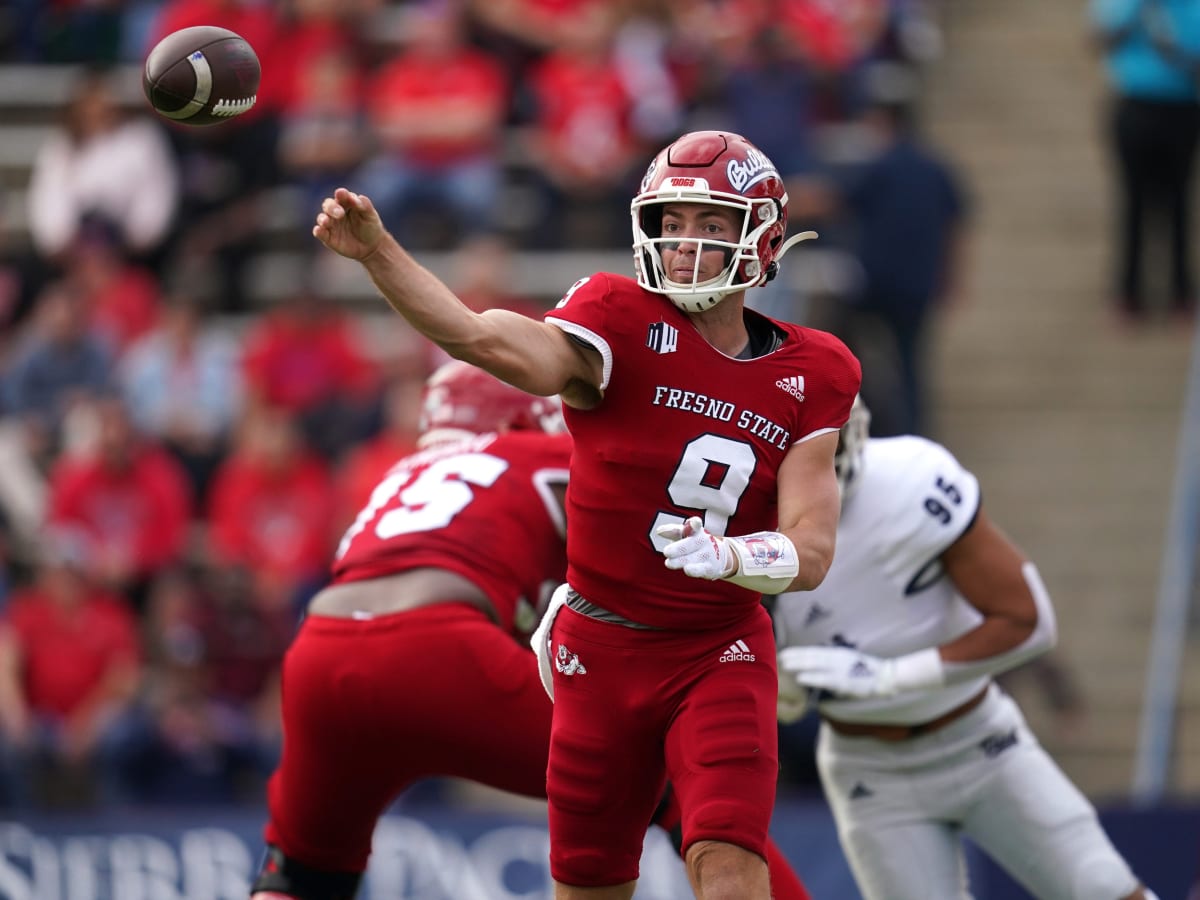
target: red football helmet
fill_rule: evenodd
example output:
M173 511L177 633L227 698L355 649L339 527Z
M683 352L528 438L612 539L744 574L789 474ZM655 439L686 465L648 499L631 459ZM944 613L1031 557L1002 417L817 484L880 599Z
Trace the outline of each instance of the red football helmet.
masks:
M557 433L565 430L559 397L541 397L526 393L496 378L484 370L468 363L455 360L442 365L426 380L419 422L420 437L417 444L422 447L471 437L480 434L513 430L538 430L548 433Z
M648 290L668 296L680 309L695 313L716 305L725 295L766 283L777 274L778 262L793 244L817 235L808 231L785 241L788 196L783 181L771 160L741 135L716 130L687 133L660 152L650 164L631 206L634 252L638 283ZM722 273L703 282L679 283L667 279L660 252L662 245L678 243L678 239L662 238L662 206L683 202L731 207L742 212L741 235L736 242L703 240L700 249L724 249L728 261Z

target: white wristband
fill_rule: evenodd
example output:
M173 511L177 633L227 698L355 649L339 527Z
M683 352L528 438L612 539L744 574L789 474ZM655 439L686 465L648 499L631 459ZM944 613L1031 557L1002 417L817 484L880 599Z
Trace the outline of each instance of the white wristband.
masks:
M723 538L736 559L735 569L730 573L724 576L725 580L754 591L769 594L777 594L786 590L799 573L797 549L789 538L779 532L758 532L741 536Z

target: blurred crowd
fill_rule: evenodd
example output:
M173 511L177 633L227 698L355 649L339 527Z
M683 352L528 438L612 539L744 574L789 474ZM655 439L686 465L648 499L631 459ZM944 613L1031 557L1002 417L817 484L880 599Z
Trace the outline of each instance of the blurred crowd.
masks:
M556 298L521 296L509 274L519 252L629 247L629 203L650 155L683 131L712 127L741 132L770 156L790 182L793 231L812 226L850 261L848 278L830 280L830 307L784 283L768 294L769 312L840 331L874 374L864 385L881 434L924 430L922 368L929 315L957 291L966 200L952 168L927 146L917 127L923 65L940 51L933 0L420 0L17 0L0 13L0 62L34 72L37 65L83 64L59 118L32 160L21 229L0 223L0 805L256 801L278 753L278 665L307 599L322 585L336 541L389 463L414 448L421 383L439 355L413 337L392 343L324 286L308 227L321 198L340 183L370 194L397 235L416 251L456 250L451 282L474 309L501 306L536 315ZM222 25L246 37L261 58L264 80L253 111L214 128L186 128L155 119L122 82L164 34L195 24ZM281 233L292 236L299 268L283 299L266 305L254 296L247 268ZM280 209L281 187L297 201Z

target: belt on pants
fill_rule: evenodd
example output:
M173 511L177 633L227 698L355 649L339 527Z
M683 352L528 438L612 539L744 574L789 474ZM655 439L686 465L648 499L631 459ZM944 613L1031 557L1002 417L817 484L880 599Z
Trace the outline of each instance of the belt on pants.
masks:
M854 737L869 737L877 740L893 742L903 741L934 732L969 713L981 704L987 695L989 688L985 687L966 701L934 719L914 724L901 724L846 722L822 716L823 720L831 729L840 735Z

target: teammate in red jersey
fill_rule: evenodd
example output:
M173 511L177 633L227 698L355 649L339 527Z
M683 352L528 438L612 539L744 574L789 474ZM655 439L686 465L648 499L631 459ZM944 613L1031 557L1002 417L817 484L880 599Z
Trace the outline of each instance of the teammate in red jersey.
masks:
M279 897L301 900L350 900L366 867L376 821L393 798L419 778L441 775L467 778L533 797L544 797L551 709L525 638L536 623L539 596L561 581L565 571L562 499L571 449L558 402L524 394L470 365L454 361L437 370L425 387L419 452L400 460L383 478L341 542L333 566L333 586L317 595L284 663L284 754L269 787L268 853L252 891L256 900ZM809 898L774 845L769 850L781 900ZM667 800L654 819L670 832L678 821L678 808Z
M632 897L643 838L657 794L669 776L681 805L684 857L694 891L702 898L768 898L771 890L764 855L777 775L775 643L759 594L812 588L822 580L832 558L839 506L833 454L861 379L858 363L838 340L822 332L770 320L744 308L745 291L772 278L785 251L805 234L785 240L788 197L772 162L738 134L696 131L666 147L651 164L632 205L637 280L600 273L578 281L542 323L497 309L475 314L398 245L366 197L341 188L323 202L313 234L335 252L360 261L389 304L446 351L536 395L560 394L575 443L568 503L568 584L556 597L536 645L555 701L547 777L552 870L559 899Z

